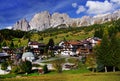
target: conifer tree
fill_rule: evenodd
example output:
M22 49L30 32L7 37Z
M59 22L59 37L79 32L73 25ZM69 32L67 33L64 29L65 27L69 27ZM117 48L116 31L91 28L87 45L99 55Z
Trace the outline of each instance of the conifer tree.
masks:
M115 68L119 66L120 62L120 38L117 36L113 34L111 38L110 45L110 53L109 54L110 66L113 66L113 72L115 72Z
M14 48L14 44L13 41L11 41L10 46L10 48Z
M4 40L2 44L2 46L7 46L7 44L5 40Z
M51 37L51 39L49 39L49 41L47 45L47 47L51 50L52 50L54 45L54 41Z
M99 45L98 48L96 50L97 61L102 64L104 65L105 71L106 73L107 71L107 67L109 64L109 55L110 51L108 50L110 50L109 43L110 45L108 38L108 34L106 30L105 33L103 36L101 43L100 47Z

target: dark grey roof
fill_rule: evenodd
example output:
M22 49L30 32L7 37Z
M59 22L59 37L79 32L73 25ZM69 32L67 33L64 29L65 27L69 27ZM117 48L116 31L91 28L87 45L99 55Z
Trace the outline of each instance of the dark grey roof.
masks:
M31 52L27 52L23 53L22 57L34 57L34 54Z
M6 53L0 53L0 56L10 56Z

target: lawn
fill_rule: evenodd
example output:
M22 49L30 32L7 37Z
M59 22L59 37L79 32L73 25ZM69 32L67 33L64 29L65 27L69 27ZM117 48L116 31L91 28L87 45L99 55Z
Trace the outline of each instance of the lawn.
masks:
M72 73L74 74L69 73L65 73L55 74L57 73L52 74L48 74L33 76L27 76L21 77L9 78L1 79L0 81L120 81L120 72L113 72L115 73L111 72L107 72L109 73L81 73L77 74L79 73L76 74Z

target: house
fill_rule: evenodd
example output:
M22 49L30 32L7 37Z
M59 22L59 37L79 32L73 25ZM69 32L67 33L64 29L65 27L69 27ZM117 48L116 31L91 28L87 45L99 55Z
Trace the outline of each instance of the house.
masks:
M91 38L85 39L90 42L93 48L95 45L96 45L101 43L101 39L97 37L93 37Z
M76 56L74 55L78 56L82 55L91 54L92 52L93 47L98 44L100 44L101 41L102 40L97 37L91 37L93 38L88 38L84 40L78 41L62 41L59 43L59 47L63 48L61 50L60 48L61 54L61 55L65 55Z
M41 54L42 55L45 47L47 46L43 43L40 43L36 41L32 41L28 43L28 48L29 46L31 50L34 54L39 55Z
M13 51L13 50L8 47L2 47L2 52L4 52L10 54L12 57Z
M28 43L28 45L31 49L36 48L43 47L47 46L43 43L40 43L36 41L32 41Z
M6 53L11 56L11 60L13 60L15 58L15 54L13 49L11 49L8 47L2 47L2 52L5 53Z
M90 54L91 51L92 53L92 48L91 43L87 40L82 40L80 45L78 49L77 50L78 55L81 54ZM79 52L78 53L78 51L79 51Z
M39 48L39 43L36 41L32 41L28 43L28 45L31 49L35 48Z
M93 38L88 38L84 40L82 40L80 45L76 52L79 56L80 55L91 54L93 51L93 47L98 44L100 44L101 40L100 38L96 37L91 37Z
M61 50L61 55L68 55L72 56L76 55L76 49L79 47L80 43L79 41L61 41L59 44L59 45L62 49Z

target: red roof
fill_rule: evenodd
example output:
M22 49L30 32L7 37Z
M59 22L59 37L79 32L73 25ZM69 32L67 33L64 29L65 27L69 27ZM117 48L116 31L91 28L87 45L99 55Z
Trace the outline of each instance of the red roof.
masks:
M74 45L78 45L82 43L78 41L77 41L70 41L69 44Z

